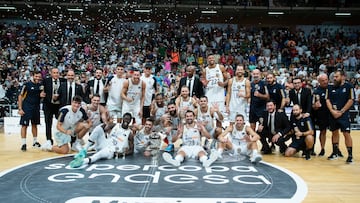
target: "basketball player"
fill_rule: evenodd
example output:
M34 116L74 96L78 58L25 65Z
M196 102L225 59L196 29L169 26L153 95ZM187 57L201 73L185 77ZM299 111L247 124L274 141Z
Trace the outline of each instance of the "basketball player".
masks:
M209 139L210 138L210 134L202 124L195 122L195 113L189 109L185 114L185 119L186 123L184 125L180 125L178 129L178 134L174 137L172 141L174 142L178 139L182 139L182 143L183 143L182 147L178 150L177 155L173 158L170 153L164 152L163 157L165 161L175 166L179 166L184 161L185 157L192 158L198 158L204 167L209 167L213 162L217 160L218 154L216 150L211 153L209 158L207 155L207 153L201 145L201 136L204 136Z
M146 84L140 78L140 71L138 70L134 70L132 76L132 77L127 80L124 81L123 87L121 95L122 99L123 99L122 112L127 112L131 113L133 117L134 117L137 124L141 124L142 122L142 116L145 97L145 92Z
M225 85L226 87L228 80L227 82L228 75L224 66L215 63L215 59L214 55L209 55L207 59L208 65L205 69L205 71L203 74L206 78L204 86L205 86L205 94L208 98L208 101L210 104L217 103L221 112L225 112Z
M123 115L123 119L122 123L112 124L114 123L103 124L99 125L94 129L92 134L90 135L89 142L81 152L74 156L74 160L69 163L70 167L77 168L83 165L90 164L95 162L101 159L108 159L117 158L119 153L126 154L131 153L132 148L131 143L123 140L124 139L132 139L132 131L129 127L130 122L132 121L132 117L130 113L126 113ZM85 159L87 148L96 143L97 152L93 155Z
M231 78L229 81L227 89L226 102L226 111L229 115L230 123L234 124L236 115L240 114L243 115L248 115L246 114L246 110L248 103L248 99L250 98L250 94L251 90L250 81L245 78L244 75L245 71L243 65L237 65L235 73L235 77Z
M218 150L219 154L222 154L224 150L233 150L235 155L241 154L243 155L250 156L250 161L253 163L257 163L262 160L262 156L258 152L257 140L260 140L260 136L253 130L248 122L245 122L243 115L240 114L235 116L235 124L231 124L219 137L218 140L219 141Z

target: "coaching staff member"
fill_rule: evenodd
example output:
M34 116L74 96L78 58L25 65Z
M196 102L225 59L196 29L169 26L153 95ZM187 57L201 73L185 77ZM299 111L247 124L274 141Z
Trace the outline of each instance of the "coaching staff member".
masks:
M46 136L47 142L52 142L49 144L53 145L52 132L52 125L53 117L58 118L58 114L60 107L59 93L59 89L61 82L64 82L64 80L59 78L59 72L58 68L52 68L50 74L51 77L46 78L43 82L44 87L44 91L46 95L43 101L43 106L45 121L46 132Z
M330 129L332 133L333 153L327 158L330 160L337 159L339 150L338 146L339 142L339 129L341 130L344 136L345 140L345 144L347 148L348 153L348 157L346 163L350 164L353 163L352 148L352 139L350 133L350 114L349 110L353 104L355 96L354 90L353 86L349 83L345 81L345 73L341 70L337 70L334 75L334 85L329 87L327 91L326 103L328 108L330 111L330 120L329 118L330 125Z

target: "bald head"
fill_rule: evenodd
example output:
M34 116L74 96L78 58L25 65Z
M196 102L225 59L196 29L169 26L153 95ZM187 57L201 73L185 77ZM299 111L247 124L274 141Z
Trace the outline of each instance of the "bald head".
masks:
M187 66L186 71L189 78L192 77L193 77L195 70L195 66L189 65L191 66Z
M254 81L259 81L261 78L261 73L259 69L254 69L252 72L252 77Z
M321 74L317 77L320 87L325 88L327 88L328 84L328 78L327 74Z

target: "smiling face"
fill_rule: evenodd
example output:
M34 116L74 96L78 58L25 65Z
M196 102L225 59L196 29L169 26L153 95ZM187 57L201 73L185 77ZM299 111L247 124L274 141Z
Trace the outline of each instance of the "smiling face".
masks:
M145 131L148 133L152 131L153 123L152 121L148 120L147 120L144 125Z
M35 84L37 84L41 82L42 78L41 73L34 73L33 76L33 80Z
M298 117L302 112L302 110L299 105L297 105L297 104L293 106L292 111L294 117Z
M94 106L94 109L97 109L100 103L100 97L96 95L94 95L91 100L91 104L93 108Z
M238 65L236 69L236 72L235 73L237 77L241 78L244 74L245 73L244 66L240 65Z
M141 77L140 71L137 70L133 72L132 77L132 81L134 84L138 84L140 81L140 75Z
M56 80L59 78L59 70L57 68L53 68L51 71L51 73L50 73L52 78Z
M235 124L235 126L237 129L241 129L244 125L245 124L244 117L239 115L236 117Z
M194 121L194 112L190 111L186 112L185 116L186 124L192 124Z
M266 103L266 109L269 113L273 113L275 111L276 107L274 103L275 102L270 101Z
M123 120L121 126L123 127L121 128L128 129L130 123L132 119L132 116L127 114L123 116Z

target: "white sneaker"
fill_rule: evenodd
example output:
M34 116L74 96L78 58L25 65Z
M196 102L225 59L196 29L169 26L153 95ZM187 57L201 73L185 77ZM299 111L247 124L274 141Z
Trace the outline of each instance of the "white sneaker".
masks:
M82 150L83 147L82 146L80 143L81 142L75 141L76 142L72 145L71 150L78 152L81 150Z
M203 162L203 167L208 167L214 162L218 159L219 155L219 153L215 150L213 150L210 155L208 159Z
M79 141L81 145L85 145L85 143L84 139L79 139Z
M88 147L87 151L96 151L95 147L95 143L94 145L92 145L89 147Z
M44 151L48 151L48 152L52 151L52 147L51 142L50 140L47 140L46 143L45 143L41 146L41 150Z
M168 163L173 165L174 166L180 166L180 161L177 160L172 157L171 154L170 154L166 152L165 151L162 155L163 159Z
M255 164L256 164L262 160L262 156L259 154L254 154L250 159L251 162Z

